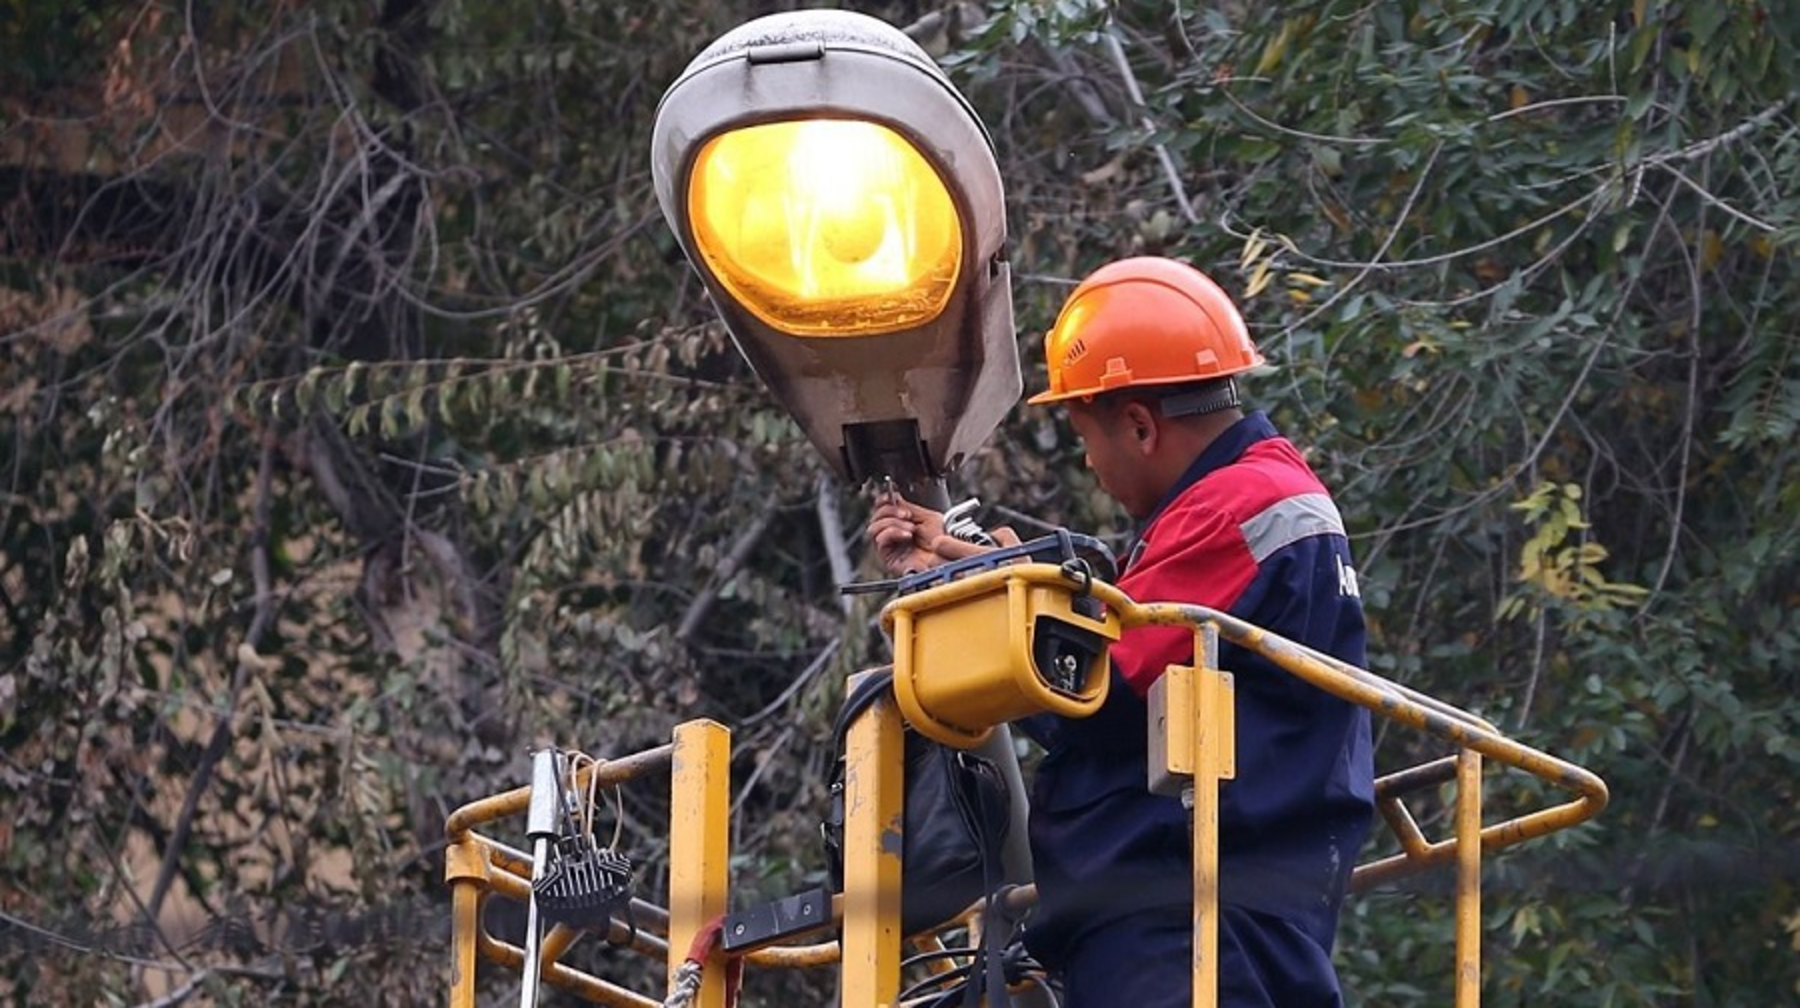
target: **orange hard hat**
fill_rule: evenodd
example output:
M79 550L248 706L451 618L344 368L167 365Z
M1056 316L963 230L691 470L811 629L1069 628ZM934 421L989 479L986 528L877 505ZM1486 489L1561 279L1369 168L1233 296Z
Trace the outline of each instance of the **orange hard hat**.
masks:
M1241 314L1223 289L1195 267L1164 257L1133 257L1107 264L1086 277L1069 297L1044 341L1050 388L1028 399L1031 404L1045 404L1128 387L1175 384L1229 377L1262 365L1264 360L1251 341Z

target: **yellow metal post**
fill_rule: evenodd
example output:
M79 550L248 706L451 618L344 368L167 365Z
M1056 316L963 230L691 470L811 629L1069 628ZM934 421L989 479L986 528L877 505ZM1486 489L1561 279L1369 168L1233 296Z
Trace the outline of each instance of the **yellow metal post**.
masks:
M842 933L841 1005L845 1008L870 1008L891 1003L898 993L900 966L900 902L903 831L903 728L898 708L890 696L883 695L852 723L846 737L845 789L844 890Z
M714 721L703 719L683 723L675 729L671 773L671 792L668 984L673 987L675 975L698 934L728 909L730 735L728 729ZM697 1008L725 1008L724 970L722 961L705 962L701 988L692 1003Z
M1192 735L1193 801L1191 833L1194 867L1193 942L1193 979L1192 1004L1195 1008L1213 1008L1218 1004L1219 874L1219 836L1220 781L1235 777L1235 730L1233 678L1217 668L1218 631L1209 623L1196 632L1195 646L1196 668L1169 670L1192 675Z
M1481 927L1482 785L1482 755L1474 750L1461 749L1457 761L1457 792L1455 849L1457 861L1456 962L1455 1008L1479 1008L1481 982Z
M450 1008L474 1008L480 901L484 884L489 875L487 859L478 841L466 838L449 846L446 851L446 878L452 888L452 962L450 982Z

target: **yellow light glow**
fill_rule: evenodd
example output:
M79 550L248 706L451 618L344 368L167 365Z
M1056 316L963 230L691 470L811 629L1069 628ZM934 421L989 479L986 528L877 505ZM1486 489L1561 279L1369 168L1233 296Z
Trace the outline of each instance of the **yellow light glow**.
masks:
M688 209L698 249L709 267L734 297L764 322L785 333L803 336L861 336L892 332L928 322L944 310L962 266L962 237L953 201L941 178L918 151L894 131L875 123L846 120L806 120L768 123L732 131L709 140L698 154L689 189Z

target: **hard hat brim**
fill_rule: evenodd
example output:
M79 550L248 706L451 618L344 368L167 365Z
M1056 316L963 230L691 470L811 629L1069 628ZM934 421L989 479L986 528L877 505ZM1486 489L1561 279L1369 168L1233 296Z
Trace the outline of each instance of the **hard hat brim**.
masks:
M1049 390L1030 396L1025 402L1030 405L1048 405L1076 398L1092 398L1092 393L1077 391L1060 393Z
M1074 399L1091 400L1101 394L1131 390L1144 391L1164 387L1220 381L1232 377L1260 377L1278 372L1279 368L1258 354L1255 363L1248 367L1227 372L1217 376L1180 376L1146 381L1110 388L1088 388L1063 391L1046 390L1032 396L1025 400L1028 405L1047 405Z

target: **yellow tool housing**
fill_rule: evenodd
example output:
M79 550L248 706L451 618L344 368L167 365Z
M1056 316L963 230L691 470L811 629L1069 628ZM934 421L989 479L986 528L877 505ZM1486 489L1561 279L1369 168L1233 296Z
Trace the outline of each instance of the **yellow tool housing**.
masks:
M893 640L895 694L906 721L925 736L955 748L980 746L994 726L1040 712L1080 718L1094 713L1106 699L1109 677L1108 647L1120 637L1119 615L1087 592L1087 583L1072 578L1055 564L1029 563L1001 567L897 598L882 609L882 624Z

